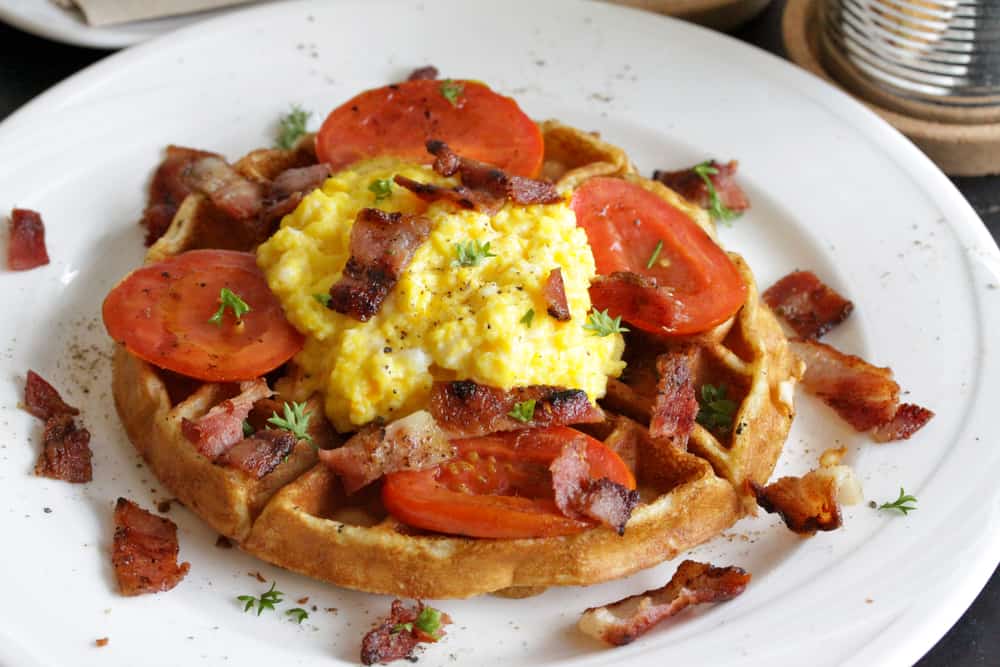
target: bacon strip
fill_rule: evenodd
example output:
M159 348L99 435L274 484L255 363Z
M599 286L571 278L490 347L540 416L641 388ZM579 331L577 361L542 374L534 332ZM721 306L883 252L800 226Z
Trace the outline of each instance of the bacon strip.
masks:
M275 469L291 452L297 443L297 437L285 429L264 429L242 440L220 455L215 463L237 469L256 479L261 479Z
M439 71L435 66L430 65L414 69L407 78L406 81L425 80L435 80L439 78Z
M587 446L581 439L574 438L564 444L560 453L550 465L556 505L565 516L575 519L589 518L612 528L623 536L628 521L639 500L639 491L631 490L607 478L591 479L590 466L586 458Z
M449 176L458 173L463 185L473 190L482 192L490 197L501 201L507 199L521 205L557 203L563 199L552 182L516 176L510 176L496 166L460 156L452 151L445 142L431 138L426 144L427 151L435 156L434 168L440 175Z
M361 651L361 661L365 666L377 663L385 663L404 658L412 659L412 652L419 642L436 642L445 634L442 628L436 636L431 636L416 627L416 621L424 608L423 602L417 601L415 607L407 607L402 600L396 599L392 603L389 616L381 620L376 627L363 637ZM448 614L441 613L440 622L442 627L452 622Z
M78 428L70 413L62 413L49 418L45 424L43 439L43 450L38 459L34 470L36 475L66 481L72 483L84 483L92 481L92 454L89 444L91 435L86 429Z
M666 439L677 449L686 450L687 442L694 425L699 409L693 378L693 368L697 349L692 347L681 350L674 350L659 356L656 361L656 366L659 377L655 402L653 406L649 430L652 437Z
M273 234L282 218L293 211L307 194L320 187L332 173L329 165L325 163L288 169L282 172L268 185L261 212L259 226L267 236Z
M235 397L228 399L213 407L202 417L195 422L184 418L182 422L182 433L196 448L203 455L214 460L243 439L243 424L256 401L270 397L273 393L262 378L240 383L240 393Z
M65 403L56 389L33 370L29 370L26 377L24 406L27 411L39 419L46 420L59 415L69 415L74 416L79 414L79 410Z
M684 560L666 586L622 599L607 605L586 609L578 623L579 629L586 634L615 646L620 646L630 643L657 624L677 614L692 605L730 600L743 593L752 576L740 568L731 566L718 568L706 563Z
M32 210L14 208L10 216L10 233L8 245L8 269L18 271L31 269L50 263L45 243L45 230L43 221L39 213Z
M418 248L425 242L430 233L430 220L422 216L387 212L376 209L367 208L360 211L351 230L350 243L351 256L346 265L340 280L331 287L329 308L364 322L374 316L409 264Z
M875 427L872 432L872 438L878 442L885 442L908 439L934 416L934 412L919 405L907 403L900 405L892 419L888 422Z
M257 216L263 205L263 189L261 185L245 178L222 158L213 154L192 161L182 172L182 178L189 187L208 196L213 204L235 220L244 220Z
M178 566L177 561L179 550L176 525L168 519L153 515L127 499L118 497L114 513L115 531L112 552L112 562L120 592L127 596L166 591L176 586L187 574L191 565L186 562Z
M183 177L183 173L196 161L202 158L212 156L222 159L214 153L172 145L166 148L166 156L155 173L150 186L148 200L140 224L146 228L145 245L150 246L165 233L182 202L193 190Z
M454 457L455 451L445 434L427 411L417 411L406 417L392 422L384 427L371 427L363 429L338 448L318 451L319 459L341 478L345 491L350 495L386 474L404 470L421 470L434 467Z
M547 306L547 312L550 316L559 321L570 321L571 315L567 300L561 268L556 268L551 270L543 287L543 293Z
M591 403L585 391L542 385L514 388L508 391L479 384L472 381L435 382L431 390L430 411L437 423L453 437L473 437L496 432L530 428L601 422L604 418L603 411ZM526 422L510 416L516 405L530 400L535 400L533 418Z
M839 528L842 524L840 504L855 504L861 500L860 485L851 468L839 463L847 448L824 451L820 459L820 467L800 477L787 476L763 487L751 480L749 485L759 505L767 512L779 514L789 529L799 534L812 535L818 530L829 531Z
M503 206L503 200L492 197L486 193L460 185L453 188L449 188L429 183L423 183L399 174L394 176L394 183L408 190L421 199L430 203L441 200L449 201L462 208L484 212L491 215L497 212Z
M826 285L811 271L795 271L783 277L763 293L763 298L766 304L786 320L799 337L810 339L819 339L833 327L846 319L853 310L853 303Z
M701 207L707 209L711 207L711 197L707 184L692 168L671 172L655 170L652 177ZM749 208L749 201L745 193L735 181L735 176L739 163L733 160L724 165L713 160L708 164L716 169L719 173L708 175L723 205L733 211L739 212Z

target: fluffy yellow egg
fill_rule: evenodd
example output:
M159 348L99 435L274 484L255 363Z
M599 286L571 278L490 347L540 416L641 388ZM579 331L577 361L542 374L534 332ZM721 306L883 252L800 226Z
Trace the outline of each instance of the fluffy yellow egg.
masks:
M428 168L379 157L356 165L332 176L282 221L280 230L258 249L257 260L292 324L306 336L306 345L294 360L304 372L295 389L300 399L317 390L325 396L325 412L337 428L346 432L377 418L390 419L426 407L433 380L467 379L502 389L541 383L585 390L592 401L604 395L608 377L621 374L624 342L619 333L601 337L583 328L591 305L587 289L595 274L594 257L568 203L526 206L507 204L494 217L439 201L429 206L393 183L387 197L374 183L401 174L423 182L453 185L454 180L441 177ZM365 323L325 308L321 299L338 279L349 257L350 230L359 211L367 207L426 215L431 221L431 233L375 316ZM547 315L542 289L550 270L561 268L572 319L561 323ZM456 245L489 243L489 255L470 266L459 265Z

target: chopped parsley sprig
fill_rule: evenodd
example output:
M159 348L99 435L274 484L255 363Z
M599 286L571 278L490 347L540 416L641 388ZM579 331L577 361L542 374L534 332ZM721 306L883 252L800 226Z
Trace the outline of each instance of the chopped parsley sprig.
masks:
M445 79L440 85L439 90L442 96L453 106L457 107L459 104L459 99L464 91L464 84L455 81L451 79Z
M289 616L299 624L309 617L308 613L305 609L298 607L285 611L286 616Z
M911 495L905 493L904 487L900 487L899 496L895 501L883 503L877 507L878 511L896 511L906 515L910 511L914 511L918 508L910 503L917 503L917 498Z
M312 113L304 110L298 105L292 105L289 113L282 116L279 122L279 131L276 143L279 148L286 149L291 149L302 136L307 133L306 125Z
M398 623L392 627L391 634L397 634L401 632L411 632L418 630L435 641L441 638L442 634L442 614L439 610L429 606L425 606L413 622Z
M519 319L520 323L525 325L527 328L531 328L535 313L534 309L530 309Z
M655 248L646 265L646 269L651 269L656 262L662 250L663 246L663 241L659 240L656 245Z
M452 262L452 266L460 266L464 267L473 266L478 266L484 259L497 256L490 252L490 241L483 244L476 240L471 240L465 243L458 243L454 246L457 259Z
M698 398L699 408L696 419L699 424L712 431L728 431L732 426L737 406L736 402L727 398L727 388L725 384L720 384L716 386L706 383L701 386Z
M283 416L280 418L275 411L267 421L270 424L289 431L299 439L303 439L312 443L312 439L307 431L312 412L305 411L305 403L292 402L292 403L285 402L283 408Z
M325 307L329 307L330 302L333 297L328 293L314 293L312 296L315 300Z
M387 178L385 179L376 179L371 182L368 187L368 190L374 194L374 198L376 203L380 202L385 199L391 198L392 194L392 180Z
M508 414L511 417L525 423L531 421L533 417L536 405L536 399L529 399L515 404L513 408Z
M245 603L244 612L249 612L256 604L258 617L266 609L274 611L276 604L282 602L284 593L280 591L276 590L276 582L272 582L270 589L261 595L259 598L251 595L244 595L238 596L237 600L241 602Z
M713 182L711 176L719 173L719 170L713 165L712 161L706 161L692 168L695 174L699 176L705 184L709 194L710 201L709 212L713 219L728 224L741 214L730 209L723 203Z
M219 307L215 314L207 321L221 327L224 314L227 308L231 309L238 323L240 322L243 315L250 312L251 308L245 301L236 294L227 288L221 288L219 299Z
M621 316L611 318L606 309L598 312L595 308L588 316L587 321L583 326L584 329L590 331L595 336L604 337L616 333L629 332L628 328L621 326Z

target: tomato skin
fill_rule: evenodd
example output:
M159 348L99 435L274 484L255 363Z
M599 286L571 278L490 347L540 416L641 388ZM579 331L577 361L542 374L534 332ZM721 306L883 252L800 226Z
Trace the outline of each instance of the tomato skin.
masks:
M253 254L222 250L194 250L137 269L123 279L106 297L102 310L105 326L110 336L140 358L152 364L196 379L215 382L228 382L254 379L283 364L302 348L305 339L286 321L279 301L269 288ZM251 310L242 317L242 324L237 324L231 310L227 309L220 325L212 324L208 319L218 310L220 289L228 287L250 306Z
M718 245L682 211L639 185L622 179L599 177L588 180L575 192L571 203L579 226L585 229L594 255L597 271L602 277L621 272L635 274L639 279L598 280L590 289L594 309L605 310L644 330L665 335L687 335L710 329L731 317L746 301L747 287L735 265ZM659 241L663 244L658 253L656 249Z
M541 169L544 147L540 128L521 110L513 99L497 94L481 83L470 81L454 81L463 88L454 105L441 92L442 80L418 80L405 82L363 92L332 111L325 120L315 139L319 162L328 162L335 171L361 159L384 155L392 155L405 160L425 164L434 162L424 145L431 138L443 140L459 155L494 165L513 175L535 177Z
M635 489L635 479L623 461L601 442L567 426L505 432L454 441L459 455L449 462L430 470L397 472L386 476L382 488L382 501L387 510L400 521L412 526L442 533L505 539L547 537L576 534L592 527L592 523L568 518L560 513L555 503L548 467L561 451L564 443L571 438L585 438L591 477L595 479L606 477L630 489Z

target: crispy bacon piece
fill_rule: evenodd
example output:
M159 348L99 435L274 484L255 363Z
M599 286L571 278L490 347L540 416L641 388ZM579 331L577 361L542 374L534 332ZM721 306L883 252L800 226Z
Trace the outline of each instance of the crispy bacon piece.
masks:
M432 636L417 627L416 622L424 608L424 603L417 601L415 607L408 607L399 599L395 599L392 603L389 616L381 620L375 628L366 634L362 641L361 654L361 661L365 666L377 663L385 663L404 658L411 658L412 650L421 642L436 642L445 634L442 628L436 636ZM451 623L451 618L446 613L440 613L440 623L442 627Z
M429 183L423 183L398 174L393 177L396 184L410 191L421 199L430 203L441 200L447 200L462 208L483 212L491 215L497 212L503 205L503 200L491 196L487 193L460 185L453 188L449 188Z
M344 269L342 277L331 287L329 308L364 322L377 313L388 294L396 284L418 248L429 236L431 222L425 216L390 213L376 209L367 208L360 211L351 231L350 242L351 256Z
M39 419L47 420L55 416L65 414L74 416L79 414L79 410L65 403L56 389L34 371L29 370L26 377L24 406L27 411Z
M78 428L70 413L61 413L49 418L45 424L43 439L43 450L36 463L35 475L76 483L84 483L92 481L92 454L89 444L91 435L86 429Z
M360 431L339 448L318 451L319 459L341 478L345 491L352 494L385 474L405 470L420 470L434 467L455 456L454 448L429 412L421 410L381 427L367 427Z
M656 398L653 406L649 430L652 437L666 439L676 448L686 450L688 438L693 428L699 408L694 385L693 370L697 348L692 347L681 350L673 350L658 357L656 363L659 379Z
M244 220L256 217L263 207L263 188L260 184L246 179L222 158L215 155L209 155L193 160L182 172L182 178L189 187L202 193L209 197L213 204L235 220Z
M172 145L166 148L166 156L154 175L150 187L148 201L140 224L146 228L145 245L150 246L165 233L182 202L193 190L183 177L184 172L196 161L202 158L212 156L222 159L214 153Z
M639 500L639 493L607 478L594 480L590 476L590 466L586 458L586 445L580 438L574 438L564 444L560 453L550 465L556 505L565 516L575 519L587 518L598 521L616 530L619 535L623 535L629 519Z
M854 504L861 501L860 484L850 467L839 464L847 448L826 450L820 457L820 467L800 477L786 476L764 487L750 480L749 485L759 505L767 512L779 514L790 530L799 534L812 535L818 530L826 531L835 530L843 524L839 504Z
M921 428L934 416L934 412L919 405L907 403L899 406L894 416L889 422L876 426L872 432L872 438L878 442L885 442L908 439L914 433Z
M653 178L705 209L709 209L711 205L711 198L708 186L693 168L670 172L658 170L654 171ZM708 164L716 169L718 173L708 175L723 205L733 211L739 212L749 208L749 199L734 179L739 163L733 160L724 165L713 160Z
M547 312L550 316L559 321L568 321L572 318L567 301L561 268L557 268L551 270L543 287L543 293L547 306Z
M853 310L853 303L822 282L815 274L809 271L795 271L783 277L763 293L763 298L767 305L785 319L799 337L810 339L819 339L833 327L846 319Z
M45 243L45 233L44 224L40 214L34 210L14 208L10 216L10 232L8 246L8 268L15 271L32 269L50 263Z
M176 525L170 520L153 515L127 499L118 497L114 513L115 531L112 552L112 562L120 592L124 595L129 596L166 591L176 586L187 574L191 564L186 562L178 566L177 561L179 550Z
M330 166L325 163L288 169L282 172L268 185L260 216L260 228L268 235L273 233L281 219L296 208L305 195L320 187L331 174Z
M560 202L562 198L552 182L508 175L496 166L460 156L452 151L445 142L431 138L426 144L427 151L435 156L434 169L438 173L447 177L458 173L463 185L473 190L485 193L491 198L502 201L508 199L519 205L542 204L550 204Z
M751 575L738 567L715 567L710 564L685 559L665 586L606 605L587 609L578 622L579 629L586 634L615 646L620 646L630 643L657 624L675 615L691 605L732 600L742 593L751 579Z
M234 397L221 402L196 421L182 419L182 434L205 456L214 460L243 439L243 421L246 420L255 402L269 397L273 394L262 377L254 380L240 383L240 393Z
M297 443L297 438L287 430L279 429L264 429L242 440L224 452L217 458L215 463L240 470L257 479L261 479L275 469L294 448Z
M439 71L435 66L430 65L414 69L407 78L406 81L425 80L436 80L439 76Z
M585 391L542 385L514 388L508 391L467 381L436 382L431 389L430 411L437 423L453 437L473 437L497 432L528 428L600 422L604 419L603 411L591 403ZM526 422L510 416L516 405L530 400L535 400L533 418Z

